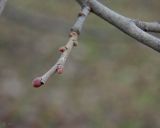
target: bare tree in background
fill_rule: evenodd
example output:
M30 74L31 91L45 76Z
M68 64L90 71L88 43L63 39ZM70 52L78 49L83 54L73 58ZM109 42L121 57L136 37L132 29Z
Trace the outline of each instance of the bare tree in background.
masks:
M73 46L77 46L78 42L78 38L81 32L81 30L85 20L90 12L95 14L106 21L113 25L128 35L132 37L141 43L159 52L160 52L160 39L147 32L151 32L158 33L160 32L160 23L158 22L147 22L129 18L121 15L108 8L108 7L104 5L97 0L76 0L79 4L81 6L81 10L78 14L78 17L75 23L71 29L69 35L69 40L67 44L58 50L62 53L60 57L56 63L50 70L40 77L37 78L33 80L33 83L34 87L39 87L44 84L45 84L48 79L51 75L55 73L59 73L59 74L63 73L63 68L66 61L73 47ZM5 4L7 0L0 0L0 14L1 14L4 8Z
M0 15L4 9L5 5L7 1L8 0L0 0Z

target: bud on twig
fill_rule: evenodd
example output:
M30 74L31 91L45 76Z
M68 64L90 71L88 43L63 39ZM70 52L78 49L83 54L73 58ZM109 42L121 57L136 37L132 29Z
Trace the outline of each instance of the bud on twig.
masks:
M32 83L35 88L38 88L44 84L41 80L41 77L38 77L34 79Z
M64 70L64 66L59 64L58 63L56 71L58 74L62 74Z

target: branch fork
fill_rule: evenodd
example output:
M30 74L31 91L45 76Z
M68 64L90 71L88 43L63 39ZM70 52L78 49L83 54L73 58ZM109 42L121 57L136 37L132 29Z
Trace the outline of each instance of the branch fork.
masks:
M51 75L55 73L62 74L64 69L64 66L69 55L71 51L73 46L77 46L78 42L77 40L80 33L85 20L89 13L91 12L95 14L101 18L108 22L122 31L131 37L132 37L138 41L151 48L159 52L160 52L160 39L154 36L147 32L153 32L160 33L160 23L158 22L146 22L129 18L119 14L110 9L106 6L102 4L97 0L76 0L80 5L82 9L78 14L78 17L75 23L71 29L71 31L69 35L69 40L67 44L59 49L60 52L62 53L58 61L57 62L50 70L40 77L36 78L33 82L33 86L35 87L39 87L44 84L45 84L48 79Z

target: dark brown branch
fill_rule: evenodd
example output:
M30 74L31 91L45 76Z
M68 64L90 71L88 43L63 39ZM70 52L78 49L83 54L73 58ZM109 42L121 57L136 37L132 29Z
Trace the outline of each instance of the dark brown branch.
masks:
M67 59L73 47L73 46L77 46L78 42L78 37L80 33L85 20L87 17L90 11L90 8L88 6L84 6L82 10L78 15L78 17L74 25L71 29L71 32L69 34L69 40L66 45L60 48L59 51L62 53L60 57L56 63L56 64L53 65L45 74L40 77L37 77L37 78L33 80L33 86L35 87L39 87L47 82L47 81L51 75L57 72L59 74L63 73L63 69Z

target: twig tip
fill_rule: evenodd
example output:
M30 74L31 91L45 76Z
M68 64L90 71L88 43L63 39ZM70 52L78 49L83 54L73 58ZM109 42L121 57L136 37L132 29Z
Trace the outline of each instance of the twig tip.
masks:
M41 77L36 77L38 78L35 78L32 82L33 87L37 88L41 87L44 83L42 81Z

